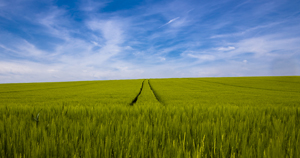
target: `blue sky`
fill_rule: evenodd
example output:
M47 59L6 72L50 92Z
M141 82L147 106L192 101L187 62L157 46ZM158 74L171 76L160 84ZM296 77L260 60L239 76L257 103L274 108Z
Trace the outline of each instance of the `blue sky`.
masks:
M155 78L208 77L241 76L300 75L300 1L294 0L262 0L258 1L250 0L246 1L232 0L208 1L186 0L106 0L101 1L85 0L80 1L70 0L0 0L0 83L91 80Z

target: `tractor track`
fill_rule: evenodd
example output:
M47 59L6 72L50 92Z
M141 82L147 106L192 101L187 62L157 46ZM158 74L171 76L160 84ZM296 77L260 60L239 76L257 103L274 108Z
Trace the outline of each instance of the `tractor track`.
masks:
M134 98L130 104L132 106L136 103L143 90L145 81L147 81L145 80L147 79L143 80L142 85L139 92L135 98ZM155 98L159 103L163 104L160 100L156 93L153 89L150 83L150 80L148 80L148 85Z
M138 98L140 95L143 89L143 87L145 80L143 80L142 85L139 92L135 98L134 98L130 104L131 106L135 104L137 102Z
M159 103L163 104L161 100L159 98L155 91L153 89L150 83L150 80L148 80L148 84L150 88L156 99Z

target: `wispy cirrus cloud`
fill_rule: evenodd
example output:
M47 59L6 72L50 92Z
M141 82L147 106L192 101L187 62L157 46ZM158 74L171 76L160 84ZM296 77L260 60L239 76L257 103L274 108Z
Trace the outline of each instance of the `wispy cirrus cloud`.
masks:
M236 48L232 46L227 46L229 47L221 47L217 48L217 50L222 51L227 51L234 50Z
M163 25L158 28L160 28L169 24L175 21L181 17L177 17L175 18L174 18L170 20L166 23Z

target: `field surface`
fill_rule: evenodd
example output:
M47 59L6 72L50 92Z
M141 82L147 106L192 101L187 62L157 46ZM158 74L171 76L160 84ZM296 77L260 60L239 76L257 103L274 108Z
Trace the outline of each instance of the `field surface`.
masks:
M0 157L112 157L116 158L127 157L186 157L190 158L203 157L245 157L296 158L300 157L300 77L247 77L225 78L195 78L173 79L149 79L131 80L42 83L0 84Z

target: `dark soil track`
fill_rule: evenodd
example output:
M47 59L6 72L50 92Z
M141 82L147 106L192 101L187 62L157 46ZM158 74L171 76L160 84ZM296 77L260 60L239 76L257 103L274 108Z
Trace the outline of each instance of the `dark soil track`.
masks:
M142 83L142 85L139 92L135 98L134 98L130 104L132 106L136 103L139 97L142 92L144 87L144 82L147 80L145 79ZM150 89L154 95L156 100L161 103L162 103L158 97L156 93L152 88L150 82L150 80L148 80L148 84L150 88Z
M142 85L139 92L135 98L134 98L130 104L131 105L135 104L137 102L138 98L141 93L143 89L143 87L145 80L142 82Z
M148 80L148 82L149 86L157 101L161 103L162 105L162 103L155 91L153 89L150 83L150 80Z

